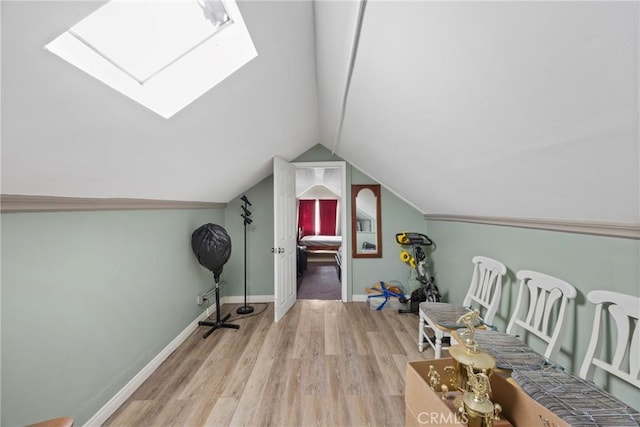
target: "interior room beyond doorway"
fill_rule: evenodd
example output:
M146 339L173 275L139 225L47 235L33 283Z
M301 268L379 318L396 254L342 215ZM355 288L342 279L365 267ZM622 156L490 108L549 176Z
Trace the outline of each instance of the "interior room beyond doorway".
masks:
M298 276L297 287L298 299L337 300L341 300L342 285L340 281L340 267L336 259L336 251L314 251L307 254L307 263L305 271Z
M342 300L343 294L343 285L341 281L341 257L343 242L345 215L343 175L345 171L340 167L316 164L301 167L298 163L296 170L296 189L298 229L298 264L297 299Z

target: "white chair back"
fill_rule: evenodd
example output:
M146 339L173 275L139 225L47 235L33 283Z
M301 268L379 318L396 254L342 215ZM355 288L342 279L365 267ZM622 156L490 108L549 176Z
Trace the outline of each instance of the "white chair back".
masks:
M587 298L591 303L596 305L591 339L587 349L584 361L580 371L580 377L592 381L596 366L628 382L640 389L640 327L639 323L640 311L640 298L638 297L605 290L595 290L587 293ZM614 321L608 323L616 329L617 340L612 357L606 357L601 353L602 343L606 341L606 335L600 330L602 325L607 323L608 317Z
M574 287L564 280L538 272L526 270L521 270L515 274L519 282L519 287L516 304L506 332L512 335L517 335L522 329L538 337L547 343L547 347L544 353L544 357L551 361L555 361L559 352L565 332L565 317L568 300L576 297L577 293Z
M502 287L502 278L506 273L507 270L504 264L493 259L482 256L476 256L471 259L474 265L472 277L469 289L463 302L463 306L473 308L479 308L481 316L485 324L492 325L500 303Z

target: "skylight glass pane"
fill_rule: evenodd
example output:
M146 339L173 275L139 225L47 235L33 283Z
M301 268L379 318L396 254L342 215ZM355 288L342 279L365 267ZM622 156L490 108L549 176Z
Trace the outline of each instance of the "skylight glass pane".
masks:
M70 29L71 33L114 64L128 73L139 82L143 82L212 36L217 31L219 26L205 15L207 3L199 3L195 1L179 0L141 1L113 0Z
M108 85L164 117L169 118L199 97L257 56L254 45L234 0L112 0L44 47L50 51Z

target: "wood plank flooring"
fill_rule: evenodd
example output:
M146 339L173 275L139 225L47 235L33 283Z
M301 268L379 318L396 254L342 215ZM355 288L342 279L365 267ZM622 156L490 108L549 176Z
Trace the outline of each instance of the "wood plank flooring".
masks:
M412 314L398 314L395 310L371 311L366 303L344 303L336 301L299 300L279 323L273 323L273 304L255 306L258 315L237 320L240 330L220 329L204 340L205 327L198 328L106 422L104 426L346 426L403 426L405 421L404 390L406 361L433 358L433 352L430 348L422 353L417 352L418 318ZM234 319L237 305L224 305L221 310L223 314L231 312Z

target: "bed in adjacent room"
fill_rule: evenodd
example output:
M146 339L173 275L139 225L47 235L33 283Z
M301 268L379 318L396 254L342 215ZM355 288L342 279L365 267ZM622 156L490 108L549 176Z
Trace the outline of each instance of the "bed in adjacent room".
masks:
M342 236L320 235L308 235L300 238L300 245L306 246L308 251L317 251L321 250L332 251L337 251L342 244Z

